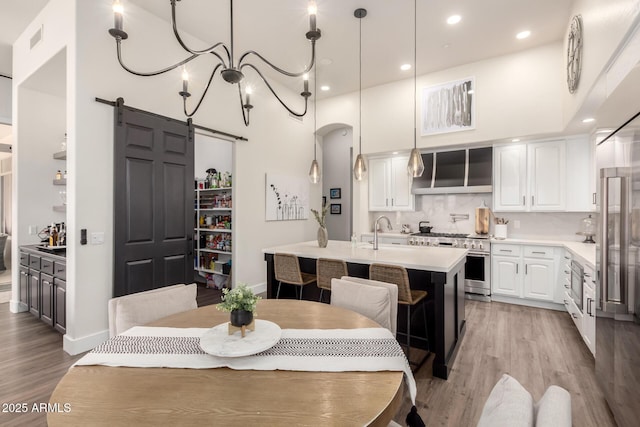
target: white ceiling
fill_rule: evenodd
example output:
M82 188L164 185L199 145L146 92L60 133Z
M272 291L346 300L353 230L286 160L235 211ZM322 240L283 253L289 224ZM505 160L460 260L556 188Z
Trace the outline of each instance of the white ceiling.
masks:
M450 0L417 0L417 27L418 74L423 74L546 44L563 39L568 25L572 0L484 0L480 1ZM318 72L318 85L330 85L331 90L323 96L333 96L358 89L358 43L359 21L353 14L356 8L365 7L369 13L362 21L363 46L362 83L365 88L413 76L413 71L400 71L400 64L413 62L413 32L414 2L409 0L316 0L318 9L317 22L323 36L317 43L319 65ZM307 0L281 0L255 1L239 0L234 2L235 57L247 50L256 50L282 68L299 72L306 65L310 53L309 44L304 35L308 28ZM216 41L229 41L229 1L183 0L177 3L178 29L192 34L210 45ZM127 24L126 3L131 2L169 21L171 8L169 1L147 0L122 0L125 7L125 30L134 38L136 29ZM453 14L462 15L462 21L454 26L447 25L446 18ZM515 33L529 29L532 34L527 40L516 40ZM299 90L299 80L293 87Z

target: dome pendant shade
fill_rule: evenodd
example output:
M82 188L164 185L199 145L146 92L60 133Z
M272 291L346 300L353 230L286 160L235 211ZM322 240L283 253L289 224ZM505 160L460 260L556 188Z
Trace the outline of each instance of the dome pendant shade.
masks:
M321 172L319 166L319 165L316 159L315 158L312 162L311 167L309 173L309 178L311 182L311 183L316 184L320 182L321 178Z
M421 154L415 147L411 152L408 164L408 171L409 175L415 178L417 177L421 177L425 169Z
M364 157L362 154L358 154L356 158L353 171L354 171L354 176L357 181L361 181L366 177L367 171L366 162Z

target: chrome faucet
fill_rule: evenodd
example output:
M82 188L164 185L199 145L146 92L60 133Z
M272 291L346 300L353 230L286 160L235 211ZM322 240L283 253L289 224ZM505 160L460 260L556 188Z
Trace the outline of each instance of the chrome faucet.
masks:
M388 230L392 230L392 226L390 221L388 217L387 217L383 215L377 218L374 225L374 235L373 248L374 250L378 250L378 229L379 221L384 218L387 222L387 226Z

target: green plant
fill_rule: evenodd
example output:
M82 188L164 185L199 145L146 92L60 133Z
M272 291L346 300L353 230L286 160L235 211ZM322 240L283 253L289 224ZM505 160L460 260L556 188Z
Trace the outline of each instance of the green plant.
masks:
M315 218L321 227L326 227L325 219L329 208L329 204L325 204L322 209L321 213L314 209L310 209L313 214L314 214Z
M231 289L225 288L222 291L222 302L217 305L217 309L220 310L230 312L236 310L241 310L253 312L255 311L257 302L261 297L254 294L252 290L243 284Z

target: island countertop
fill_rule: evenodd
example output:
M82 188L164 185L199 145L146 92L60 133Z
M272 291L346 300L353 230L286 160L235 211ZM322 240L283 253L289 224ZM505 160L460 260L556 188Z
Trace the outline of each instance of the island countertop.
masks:
M354 249L351 242L330 240L326 248L319 248L316 240L266 248L261 251L266 254L285 253L305 258L323 258L340 259L346 262L364 264L380 263L404 266L405 268L448 273L466 259L467 250L460 248L448 248L440 247L436 248L421 246L379 245L379 250L373 250L371 244L365 243L358 243Z

